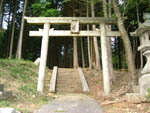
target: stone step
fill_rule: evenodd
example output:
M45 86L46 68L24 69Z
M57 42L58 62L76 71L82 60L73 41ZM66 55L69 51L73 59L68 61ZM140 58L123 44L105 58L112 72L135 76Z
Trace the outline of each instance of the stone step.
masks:
M78 87L79 88L74 87L70 87L66 88L62 87L56 87L56 91L59 92L63 92L61 91L66 92L72 92L72 93L76 91L81 92L82 92L82 88Z
M56 82L59 83L63 83L61 82L68 83L72 83L70 84L77 83L81 83L80 79L74 79L76 78L72 79L67 79L67 80L62 78L62 80L60 77L59 80L58 78ZM71 81L74 80L74 82Z
M62 87L67 86L64 88L74 87L79 88L77 87L82 87L81 83L72 84L68 83L59 83L58 85L57 83L56 89L58 87Z
M59 72L77 72L77 70L75 69L58 69Z
M81 84L81 82L79 81L74 82L70 81L69 82L61 80L56 82L58 83L56 84L68 84L72 85L72 84L76 85L77 84Z
M67 72L63 73L59 72L58 76L75 76L80 74L78 73L68 73L70 72L66 73Z
M76 72L59 72L58 70L58 75L71 75L69 76L74 75L78 75L80 73Z
M65 88L78 88L78 87L83 87L81 85L73 84L73 85L70 85L70 84L59 84L59 85L58 84L56 88L61 87L61 88L64 88L65 87ZM66 87L65 87L66 86Z
M59 92L65 92L68 93L66 92L72 93L76 93L74 92L78 93L81 93L83 91L80 89L75 89L77 90L73 89L68 89L56 88L56 91Z
M75 75L80 73L76 72L62 72L58 71L58 74L64 75L68 74L66 75Z
M67 88L76 88L80 86L70 85L72 86L68 86ZM59 85L55 88L65 88L63 87L67 85Z
M57 80L63 80L67 81L72 80L80 80L79 77L58 77Z
M56 91L58 92L65 91L70 91L70 92L74 91L78 91L82 92L82 86L74 86L66 87L62 85L61 87L60 85L56 87ZM64 89L64 87L65 87L65 88Z
M82 85L80 80L80 76L78 70L76 69L62 68L60 69L59 67L58 72L57 78L56 91L59 92L71 93L78 92L82 92Z
M70 82L58 81L57 80L57 85L61 84L62 85L66 84L67 85L74 85L81 84L80 80L78 83L78 81L74 82L70 81L72 82Z
M78 80L79 76L57 76L57 79L61 78L70 79L76 79L77 78Z
M68 78L72 79L75 78L79 78L79 76L57 76L57 78L63 78L70 79Z
M82 92L82 90L78 89L75 90L74 88L70 89L68 89L56 88L56 91L59 92L74 92L79 91L77 92Z

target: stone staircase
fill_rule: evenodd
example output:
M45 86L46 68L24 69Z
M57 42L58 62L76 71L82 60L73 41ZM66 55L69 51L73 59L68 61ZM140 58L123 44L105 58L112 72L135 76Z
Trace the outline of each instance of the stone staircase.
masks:
M82 86L79 73L77 69L70 69L64 68L60 68L59 67L58 72L56 83L56 92L61 93L81 93L82 91Z

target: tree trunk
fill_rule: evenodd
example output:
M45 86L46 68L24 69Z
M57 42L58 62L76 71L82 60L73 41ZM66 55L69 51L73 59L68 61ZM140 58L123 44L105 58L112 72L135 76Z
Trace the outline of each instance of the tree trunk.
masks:
M116 81L116 77L114 75L113 65L112 54L112 42L111 37L108 37L108 43L109 41L108 48L108 53L110 58L109 59L109 63L110 75L110 79L114 81L115 79ZM112 13L111 0L107 1L109 2L109 12L108 17L111 18L112 16L112 15L111 11ZM108 26L109 31L111 31L111 26L112 25Z
M94 61L93 56L94 56L93 51L93 40L90 36L90 56L91 54L90 58L91 57L90 61L91 65L90 69L92 69L94 65Z
M1 0L0 5L0 28L2 28L2 14L3 4L3 0Z
M28 0L25 0L23 12L21 24L20 35L19 36L18 45L17 49L16 58L21 59L22 57L22 44L23 38L24 24L24 18L26 11Z
M73 66L74 68L78 68L79 64L78 63L78 48L77 45L78 47L77 39L78 41L77 37L73 37ZM74 9L73 11L73 15L75 18L76 15Z
M83 38L81 38L81 51L82 61L82 65L84 69L85 67L85 60L84 55L85 57L84 52L84 50L83 46L84 48L83 43Z
M136 0L136 8L137 18L138 26L140 24L139 13L138 5L138 1Z
M74 68L78 68L78 57L77 44L77 37L73 37L73 45L74 47L73 48L74 52L73 50L74 54L73 56L74 58Z
M8 24L7 28L7 32L6 35L7 33L6 38L7 36L6 45L6 53L5 57L7 58L9 54L9 48L10 42L10 38L11 26L10 27L11 23L11 12L12 14L11 10L11 6L9 10Z
M2 17L3 18L2 14L3 10L2 12L3 6L3 0L1 0L0 3L0 30L1 30L2 30L2 19L3 21ZM1 43L1 38L2 34L1 36L1 31L0 31L0 41Z
M121 61L121 48L120 44L121 44L120 38L118 38L118 54L119 66L118 65L119 69L123 68L120 66L122 66Z
M91 53L90 42L90 37L88 37L87 40L88 44L87 42L88 46L88 58L89 64L89 68L92 69L91 57ZM89 17L89 5L88 4L89 0L87 0L87 17ZM89 30L89 25L87 25L87 30Z
M13 23L12 28L11 39L10 46L9 57L12 58L13 44L14 39L15 27L16 14L18 2L19 1L15 0L15 4L16 2L15 7L13 17Z
M99 53L99 49L98 44L97 37L94 37L93 40L94 42L94 46L96 58L96 69L101 71L100 58ZM95 17L94 4L92 0L91 2L91 11L92 17ZM93 30L96 30L96 25L93 25Z
M124 26L124 23L122 18L121 15L120 11L115 1L116 0L112 0L112 4L114 11L114 12L117 17L117 22L119 30L121 34L121 38L122 37L125 49L127 63L128 65L128 69L131 75L130 78L130 88L134 87L132 86L135 85L137 84L138 77L136 73L135 62L134 62L132 50L131 45L128 34Z

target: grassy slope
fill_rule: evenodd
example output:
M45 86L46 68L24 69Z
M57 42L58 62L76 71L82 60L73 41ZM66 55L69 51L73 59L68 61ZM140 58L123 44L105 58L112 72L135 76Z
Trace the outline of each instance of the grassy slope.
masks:
M5 59L7 60L1 59L0 60L0 84L4 84L5 86L5 90L8 91L12 91L16 98L12 98L7 100L0 100L0 107L12 107L17 109L23 111L23 113L27 113L36 109L40 106L48 102L49 99L48 96L38 96L36 90L37 83L38 67L33 64L33 63L29 61L19 60L13 60Z

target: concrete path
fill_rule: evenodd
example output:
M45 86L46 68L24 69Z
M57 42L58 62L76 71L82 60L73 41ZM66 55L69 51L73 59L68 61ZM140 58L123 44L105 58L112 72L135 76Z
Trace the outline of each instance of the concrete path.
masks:
M42 107L37 111L34 113L103 113L103 110L102 109L96 101L88 96L81 94L69 94L65 95L59 95L58 98L50 102L46 105Z

